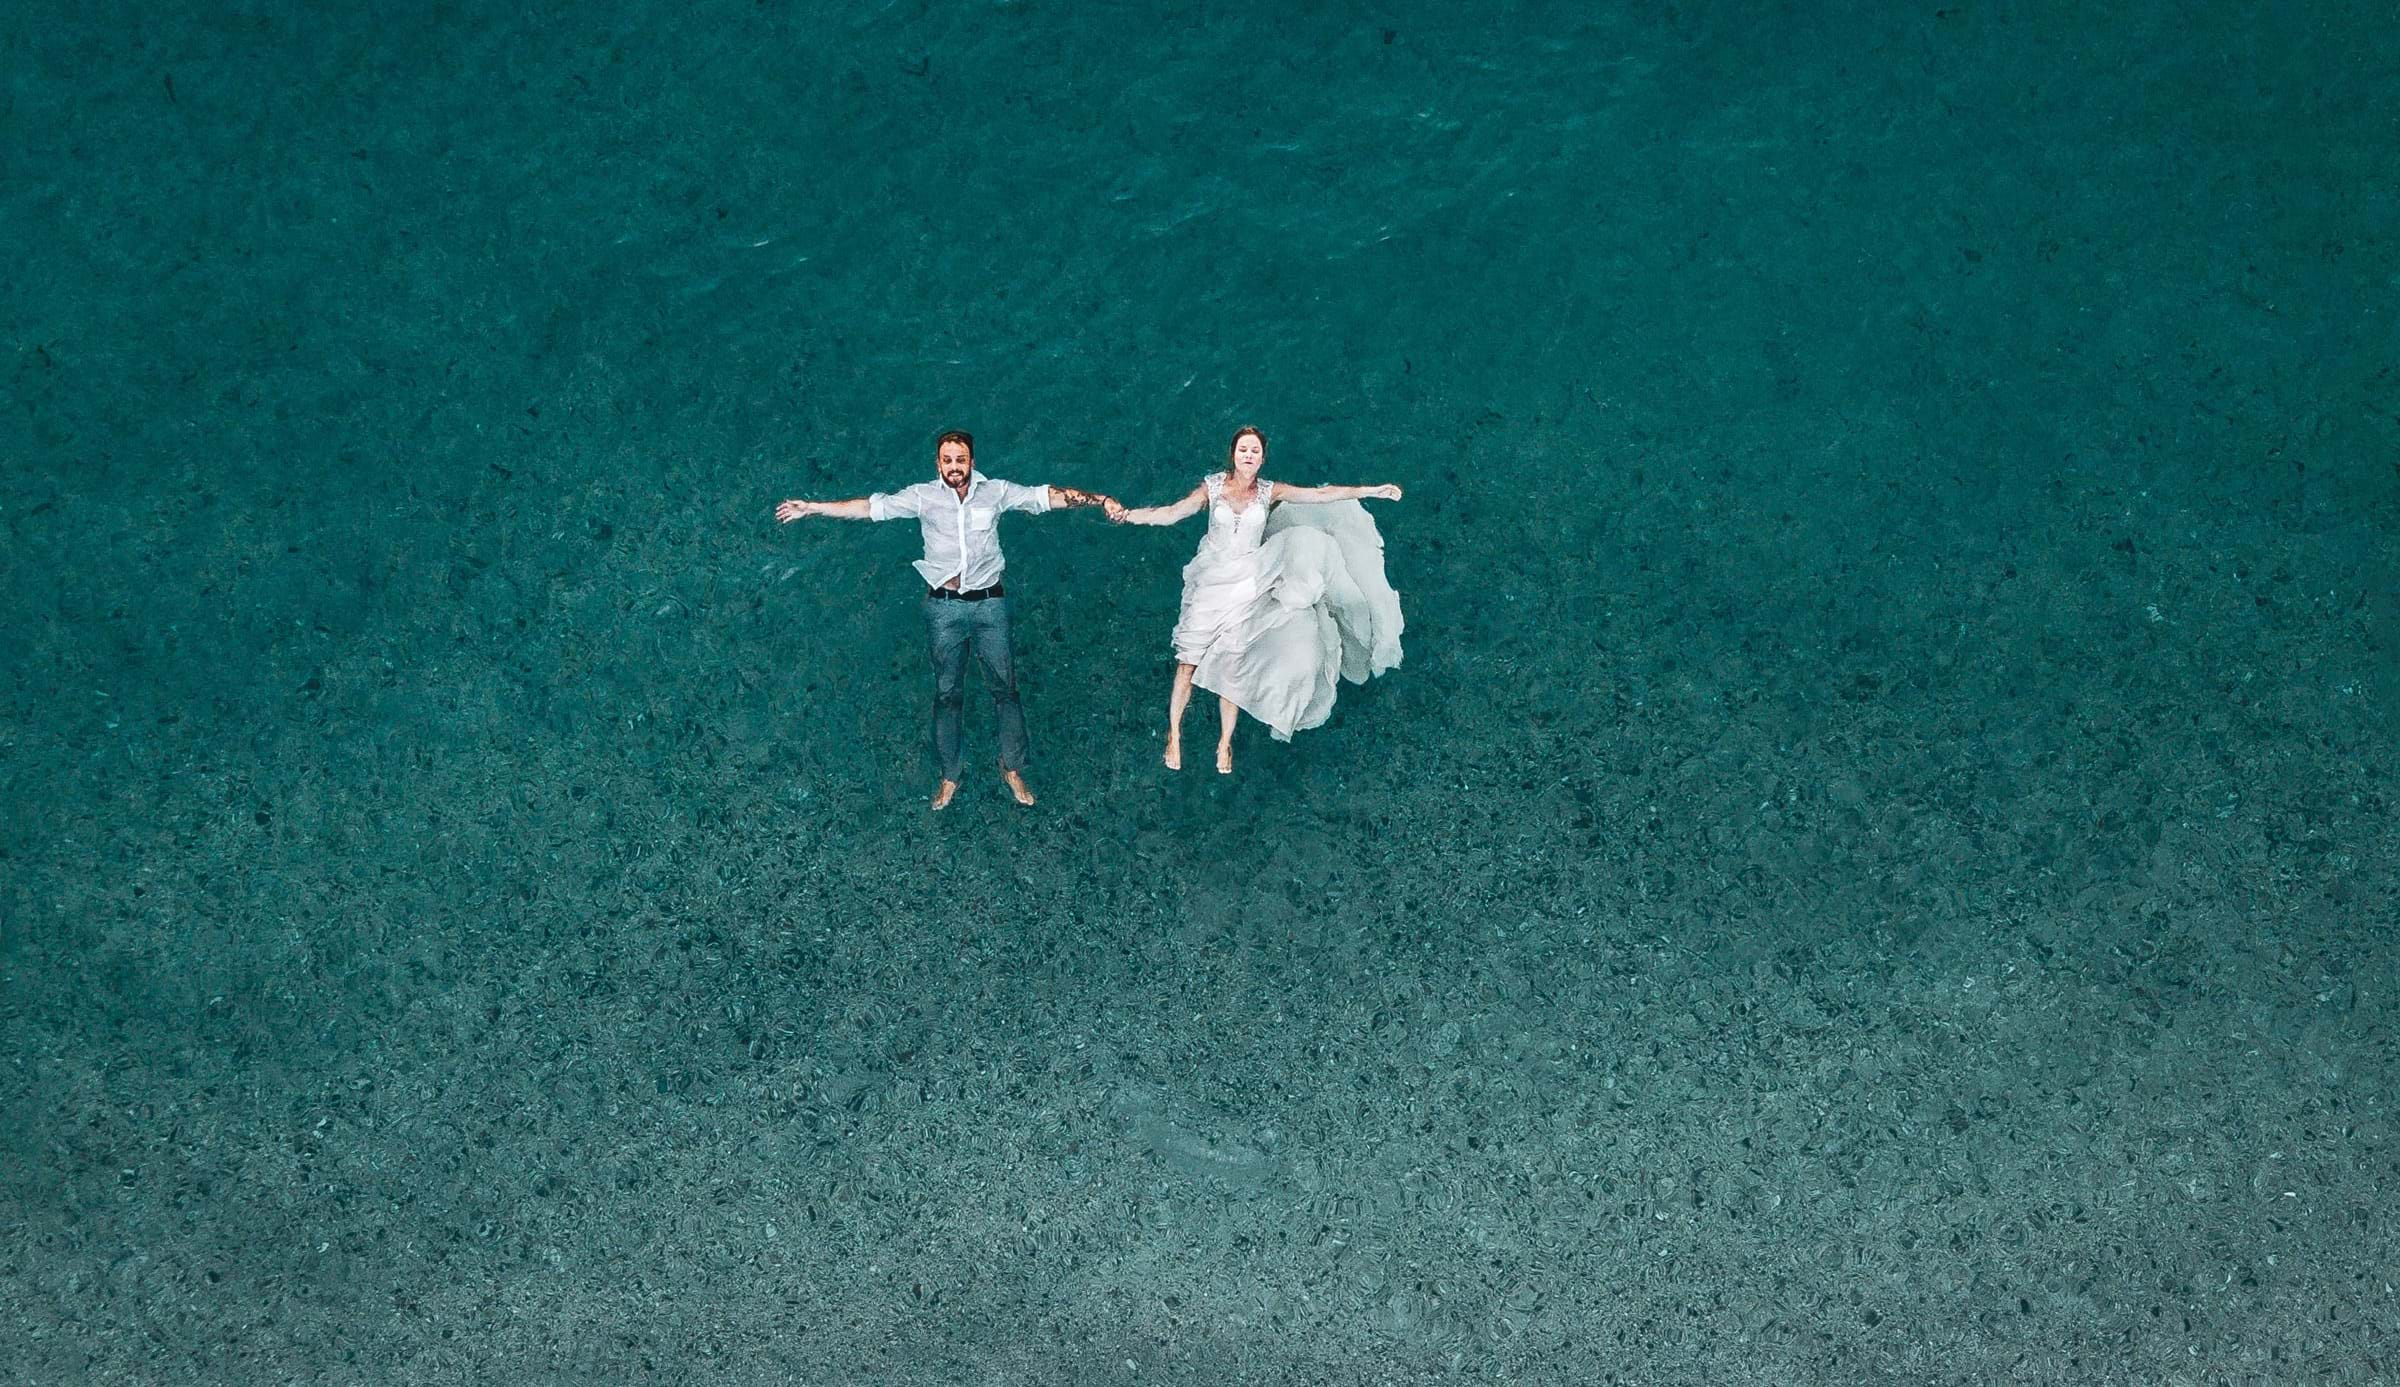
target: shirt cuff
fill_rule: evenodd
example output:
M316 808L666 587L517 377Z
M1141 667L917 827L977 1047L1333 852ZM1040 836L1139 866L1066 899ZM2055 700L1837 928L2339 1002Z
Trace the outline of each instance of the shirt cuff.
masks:
M868 511L870 520L880 522L890 519L888 495L881 493L870 494L868 501Z

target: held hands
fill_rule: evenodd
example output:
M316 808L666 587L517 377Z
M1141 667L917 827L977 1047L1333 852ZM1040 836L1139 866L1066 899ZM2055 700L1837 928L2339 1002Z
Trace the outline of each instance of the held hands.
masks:
M1104 513L1111 523L1125 523L1128 512L1126 507L1114 497L1105 497L1102 502Z

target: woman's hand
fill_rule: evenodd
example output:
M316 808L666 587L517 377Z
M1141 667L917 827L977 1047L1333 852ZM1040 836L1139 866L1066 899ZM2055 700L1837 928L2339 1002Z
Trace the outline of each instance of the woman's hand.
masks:
M1369 492L1370 496L1381 499L1398 500L1402 498L1402 488L1396 484L1384 484L1374 488Z

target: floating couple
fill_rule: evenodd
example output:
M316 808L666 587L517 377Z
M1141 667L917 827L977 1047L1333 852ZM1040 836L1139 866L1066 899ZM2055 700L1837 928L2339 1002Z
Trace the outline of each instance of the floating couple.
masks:
M997 709L1001 777L1019 805L1035 803L1024 777L1026 734L1015 679L996 519L1001 512L1097 506L1115 523L1170 526L1206 508L1208 530L1183 574L1183 601L1172 639L1176 662L1163 763L1179 770L1181 720L1195 685L1219 696L1218 772L1230 774L1233 733L1241 711L1266 724L1278 741L1327 720L1341 679L1359 683L1400 663L1403 624L1397 595L1384 578L1381 535L1359 499L1400 499L1398 485L1302 487L1260 479L1267 443L1258 429L1245 427L1234 434L1227 466L1171 504L1129 509L1108 495L1059 486L1029 487L975 473L971 435L945 432L937 442L937 478L892 492L839 501L785 500L775 510L780 523L813 516L882 521L913 518L920 524L925 556L914 565L928 587L922 602L934 673L933 744L941 778L931 807L946 808L959 788L965 668L971 648Z

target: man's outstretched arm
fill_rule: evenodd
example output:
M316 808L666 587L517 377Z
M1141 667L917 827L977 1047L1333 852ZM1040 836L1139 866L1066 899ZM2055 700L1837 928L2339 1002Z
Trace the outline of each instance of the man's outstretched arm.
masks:
M1090 492L1051 484L1047 489L1049 506L1053 508L1070 507L1109 507L1115 499L1102 493Z
M816 516L845 519L868 520L873 518L870 507L870 498L863 497L834 501L814 501L799 499L791 499L781 502L776 509L776 519L782 523L788 523L801 518Z

